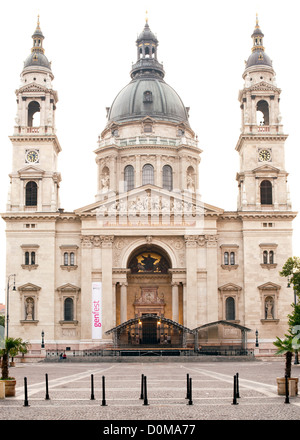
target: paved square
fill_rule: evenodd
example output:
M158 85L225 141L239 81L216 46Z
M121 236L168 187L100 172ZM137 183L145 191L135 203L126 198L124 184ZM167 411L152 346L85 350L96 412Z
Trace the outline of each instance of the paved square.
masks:
M290 398L290 404L285 404L285 396L277 396L276 377L282 377L284 370L284 361L214 362L169 362L148 359L144 362L100 362L82 363L68 362L25 364L20 363L10 369L10 374L17 378L16 397L6 398L0 401L0 420L132 420L190 421L195 420L300 420L300 401L298 396ZM239 372L239 397L237 405L233 405L233 376ZM147 395L149 406L144 405L144 401L141 397L141 375L147 376ZM192 380L192 405L188 405L187 392L187 373ZM24 377L27 377L29 406L24 406ZM105 394L106 406L102 406L102 376L105 376ZM300 365L292 365L292 377L299 377ZM45 373L48 374L48 387L50 400L46 400ZM94 400L91 400L91 374L94 382Z

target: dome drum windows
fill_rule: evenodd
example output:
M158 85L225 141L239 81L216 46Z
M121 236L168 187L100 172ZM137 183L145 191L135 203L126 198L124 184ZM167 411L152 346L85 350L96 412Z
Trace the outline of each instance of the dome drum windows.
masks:
M163 168L163 188L168 190L171 191L173 190L173 171L171 166L169 165L164 165Z
M145 118L142 122L142 133L154 133L154 123L152 119L150 118ZM152 93L150 92L144 92L144 103L151 103L152 101ZM145 99L145 93L147 93L149 94L147 99L149 100L147 102ZM146 108L148 108L147 105Z
M134 189L135 181L135 176L134 167L131 165L127 165L124 169L124 190L125 192Z
M149 184L154 185L154 169L153 165L149 164L145 164L142 169L142 185L146 185Z

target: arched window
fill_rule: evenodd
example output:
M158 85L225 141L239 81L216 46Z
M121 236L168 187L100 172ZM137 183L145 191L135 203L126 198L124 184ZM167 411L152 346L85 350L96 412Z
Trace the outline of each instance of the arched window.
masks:
M66 298L64 302L64 320L67 321L73 321L73 299L71 298Z
M142 170L142 184L145 185L150 184L154 184L154 167L150 164L145 164Z
M70 265L73 266L74 266L75 262L75 256L74 252L71 252L70 255Z
M40 105L39 103L35 101L31 101L28 106L28 127L39 126L40 126Z
M25 205L28 206L36 206L37 204L37 186L36 182L32 181L31 181L26 184L26 190Z
M272 185L270 181L266 180L265 180L261 182L260 188L261 204L264 205L272 205Z
M224 265L228 265L229 263L229 254L230 253L226 252L224 254Z
M25 254L25 265L29 265L30 260L29 257L30 255L28 251L26 251Z
M134 187L134 169L132 165L127 165L124 170L124 182L125 186L124 189L125 191L129 191L133 189Z
M65 252L64 255L64 265L67 266L68 266L69 261L69 257L68 252Z
M170 192L173 188L173 178L172 167L169 165L165 165L163 168L163 188L169 190Z
M268 251L264 251L263 254L263 264L268 264Z
M269 264L274 264L274 253L275 252L271 251L269 253Z
M35 252L31 252L31 265L35 265Z
M269 107L268 103L264 100L262 100L257 103L257 125L269 125Z
M235 254L236 253L232 252L230 254L230 265L235 265Z
M226 320L235 320L235 302L234 298L230 297L229 296L226 300Z

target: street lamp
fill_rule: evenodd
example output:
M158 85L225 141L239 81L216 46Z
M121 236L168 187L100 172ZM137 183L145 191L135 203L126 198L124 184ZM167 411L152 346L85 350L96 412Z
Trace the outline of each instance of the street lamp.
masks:
M257 329L255 333L256 337L256 342L255 346L258 347L259 347L258 336L258 331Z
M42 337L41 348L45 348L44 341L44 332L42 329L41 335Z
M13 291L16 291L15 282L15 274L12 274L8 276L7 287L7 296L6 313L6 336L8 339L8 335L9 319L9 298L10 278L13 277L14 277L13 286Z
M299 364L298 357L298 351L295 351L295 355L294 364L297 365ZM297 302L297 293L294 287L293 286L294 298L294 303L296 306ZM287 287L290 288L290 281L288 277L288 282Z

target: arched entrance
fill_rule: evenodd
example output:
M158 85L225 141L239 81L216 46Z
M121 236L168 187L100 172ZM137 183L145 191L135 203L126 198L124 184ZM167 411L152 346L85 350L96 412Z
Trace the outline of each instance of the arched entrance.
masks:
M161 318L174 319L174 307L177 309L176 320L181 325L183 321L182 302L182 286L178 284L176 288L177 297L174 305L174 285L172 288L172 264L167 252L160 247L151 243L148 243L135 249L129 256L127 262L126 277L126 281L118 286L116 297L116 324L119 325L129 320L151 314ZM150 318L149 322L144 322L144 330L143 343L156 344L154 324ZM124 299L126 296L126 304Z

